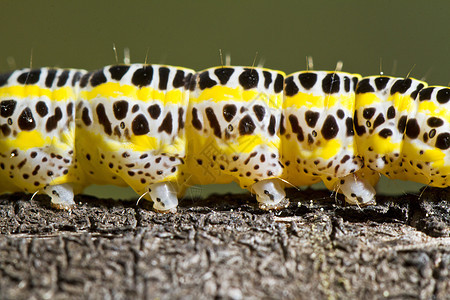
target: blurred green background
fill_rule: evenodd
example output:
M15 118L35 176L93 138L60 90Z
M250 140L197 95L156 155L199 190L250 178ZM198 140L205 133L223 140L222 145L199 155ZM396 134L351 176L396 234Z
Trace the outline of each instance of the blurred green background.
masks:
M315 69L334 69L337 61L342 60L346 71L369 75L380 74L380 59L384 73L390 75L405 76L412 70L412 77L425 78L430 84L449 85L450 24L449 20L450 0L421 1L417 0L337 1L270 1L266 0L236 1L12 1L0 0L0 72L29 66L31 54L33 67L51 66L96 69L105 65L117 63L111 45L116 44L120 63L123 58L123 48L128 47L131 53L131 62L143 62L148 52L148 62L183 66L199 70L220 64L218 50L231 54L231 63L237 65L251 65L258 51L257 63L264 62L265 67L282 70L288 73L305 69L305 56L313 56ZM418 191L416 186L386 181L381 189L386 192ZM109 188L89 188L90 193L128 197L134 194L128 190ZM197 188L192 195L206 194L220 190L215 186Z

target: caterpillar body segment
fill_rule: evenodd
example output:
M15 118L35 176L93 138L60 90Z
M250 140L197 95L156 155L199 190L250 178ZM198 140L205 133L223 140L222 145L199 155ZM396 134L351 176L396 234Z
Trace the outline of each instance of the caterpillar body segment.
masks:
M420 91L417 103L417 112L414 118L408 120L405 137L404 156L404 160L409 163L415 171L413 174L417 173L421 175L420 181L414 177L414 181L437 187L443 187L450 186L450 88L439 86L431 86ZM419 132L416 131L419 127Z
M402 159L402 151L405 145L404 138L405 131L408 120L413 118L417 112L416 98L420 90L427 85L426 83L410 78L405 79L381 76L373 76L365 78L358 84L356 100L355 119L356 141L360 155L365 158L365 164L371 169L384 174L392 178L401 172L402 167L398 164Z
M260 68L236 67L215 67L198 73L192 80L190 101L187 119L188 148L187 165L192 184L228 183L234 181L238 182L242 188L247 189L256 194L257 199L262 205L274 207L284 199L285 195L281 180L284 166L280 163L281 142L278 132L282 109L284 76L283 72Z
M283 109L284 120L280 131L283 147L283 162L286 166L286 180L297 186L308 185L321 181L331 190L339 191L345 194L347 202L363 204L368 204L374 202L375 191L372 187L376 182L378 176L372 176L370 169L356 175L363 166L363 159L358 154L354 137L353 117L355 106L355 90L361 75L341 72L315 71L303 71L289 75L286 79ZM366 182L371 177L371 184Z
M145 195L145 198L153 200L155 209L163 211L177 209L177 188L186 154L186 138L184 125L189 98L189 93L185 86L194 72L189 69L158 65L133 64L129 65L108 66L95 72L87 74L80 80L80 95L76 113L81 119L77 126L76 137L79 161L85 173L86 183L91 183L130 186L140 195Z
M355 112L355 128L357 133L356 138L360 155L364 157L367 167L393 179L409 180L433 186L443 187L448 185L450 145L449 120L450 122L449 105L450 89L446 87L427 87L426 83L410 78L405 79L380 76L364 78L360 83L357 92L357 106Z
M73 187L77 193L81 191L79 184L82 179L77 166L75 148L75 105L77 100L79 80L86 71L43 68L35 70L24 69L0 76L0 164L1 192L10 192L23 191L31 193L47 193L52 199L52 203L61 208L70 208L73 204Z

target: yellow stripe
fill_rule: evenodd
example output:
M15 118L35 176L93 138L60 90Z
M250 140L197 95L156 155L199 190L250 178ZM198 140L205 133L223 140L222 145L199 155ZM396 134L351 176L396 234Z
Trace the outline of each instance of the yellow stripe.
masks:
M341 148L341 142L337 139L333 139L326 142L322 143L323 146L317 147L311 150L311 151L303 149L300 149L301 156L305 159L314 159L319 157L325 159L323 160L327 160L337 155L339 152Z
M366 93L362 94L358 94L356 97L356 110L367 107L376 105L374 104L392 103L398 112L408 112L408 113L412 111L414 107L414 100L408 95L397 93L393 95L386 98L380 98L374 93Z
M423 145L418 144L413 141L408 141L410 142L405 143L403 147L403 153L405 153L410 160L418 162L422 161L423 162L427 162L425 161L431 162L433 168L439 169L445 164L446 152L436 148L424 149ZM440 170L440 173L444 175L447 174ZM424 154L419 154L421 150Z
M385 138L381 137L377 134L374 133L369 136L365 138L361 138L357 137L358 143L357 142L358 153L363 156L367 154L369 147L374 149L372 151L382 156L389 153L400 152L402 146L402 142L392 142L392 137Z
M0 142L0 151L5 154L13 149L19 149L25 151L34 148L38 148L46 146L52 146L56 149L60 149L64 151L68 150L73 149L73 141L68 141L68 137L73 135L72 134L62 135L62 140L59 139L59 137L55 137L43 136L42 133L37 130L30 131L22 131L18 133L16 137L3 139Z
M362 94L357 94L356 97L356 109L358 109L362 107L365 107L370 106L374 104L383 102L381 99L376 96L376 94L372 93L366 93Z
M200 103L204 101L210 101L215 103L227 101L245 102L262 101L266 103L269 107L278 109L282 107L281 106L283 101L283 93L275 94L264 93L254 89L250 90L244 90L242 87L232 88L224 86L214 86L214 87L206 89L200 93L200 95L196 98L191 96L190 100L194 103Z
M319 96L315 96L311 94L299 93L291 97L286 97L285 101L283 105L284 108L294 107L298 109L303 107L312 108L320 108L318 109L337 107L335 106L344 107L348 111L353 111L354 109L355 101L354 94L334 96L335 95Z
M423 101L419 103L418 112L424 114L428 117L432 117L431 116L445 119L449 124L450 122L450 111L442 105L437 105L435 102L431 101Z
M258 134L247 136L239 136L236 143L232 143L228 148L231 150L225 154L244 153L248 153L252 152L258 146L264 145L271 149L274 152L278 152L278 149L280 149L281 140L277 139L274 141L270 141L265 137Z
M84 100L90 100L99 98L116 99L121 97L147 102L158 100L166 104L170 103L177 104L182 104L187 102L187 96L188 92L180 89L175 89L168 91L162 91L148 87L139 88L132 85L121 85L120 83L112 82L107 83L94 87L91 91L82 90L80 93L80 98Z
M0 88L0 94L2 98L11 98L19 100L19 99L30 98L47 97L52 100L57 101L64 101L73 99L76 99L76 97L74 89L70 87L63 87L58 89L54 89L42 88L36 85L17 85L15 86L7 86Z
M145 135L135 136L137 135L131 135L130 140L116 140L106 135L92 132L83 128L77 128L77 143L79 147L89 148L95 145L104 152L120 152L126 150L131 150L137 152L143 152L156 151L169 154L183 154L185 147L185 139L183 135L177 137L169 144L156 137Z

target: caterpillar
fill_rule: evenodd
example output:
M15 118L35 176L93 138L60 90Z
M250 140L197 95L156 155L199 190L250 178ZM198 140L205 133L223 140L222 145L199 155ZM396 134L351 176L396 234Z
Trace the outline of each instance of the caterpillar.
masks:
M70 209L74 204L73 196L91 184L108 184L131 187L141 196L152 201L155 210L163 212L177 211L178 199L189 185L237 182L241 187L254 193L260 206L265 209L282 208L287 204L285 185L302 186L323 181L330 190L342 193L348 203L362 205L375 204L375 186L381 173L389 178L409 180L437 187L450 186L450 88L441 86L429 86L424 82L411 78L397 78L379 75L367 77L338 71L301 71L286 76L283 72L264 68L219 66L199 72L186 68L163 65L132 64L108 66L93 72L83 70L46 68L17 70L0 76L0 193L21 191L47 194L56 208Z

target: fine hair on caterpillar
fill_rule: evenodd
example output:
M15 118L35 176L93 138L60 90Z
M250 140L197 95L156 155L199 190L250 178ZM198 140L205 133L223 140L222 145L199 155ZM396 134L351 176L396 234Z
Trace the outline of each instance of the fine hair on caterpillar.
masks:
M235 182L253 193L263 209L281 209L289 203L283 188L306 186L322 181L330 191L344 194L347 203L363 206L375 203L375 186L381 174L389 178L408 180L436 187L448 187L450 182L450 88L441 86L432 86L410 77L398 78L381 75L365 77L341 71L342 63L338 63L334 71L312 71L312 59L307 58L307 71L296 72L287 76L283 72L255 66L256 55L252 67L229 66L229 59L224 63L220 52L221 65L198 72L186 68L152 64L128 64L108 66L96 71L47 68L17 70L0 76L0 177L0 192L44 193L50 196L55 207L68 209L74 205L73 196L92 184L106 184L132 187L140 197L153 201L154 210L165 212L177 211L178 200L189 186ZM129 54L125 54L125 60L129 63Z

